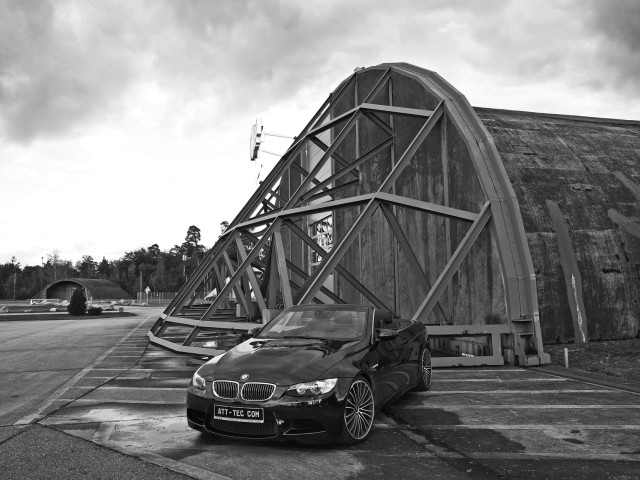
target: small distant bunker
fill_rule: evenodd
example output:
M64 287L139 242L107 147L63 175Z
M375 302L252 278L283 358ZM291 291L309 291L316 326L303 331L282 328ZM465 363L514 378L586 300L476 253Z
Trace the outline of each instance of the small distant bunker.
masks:
M56 281L48 285L43 292L43 298L50 299L69 300L74 290L81 287L85 292L87 299L95 301L126 300L131 300L134 298L117 285L107 280L99 279L70 278Z

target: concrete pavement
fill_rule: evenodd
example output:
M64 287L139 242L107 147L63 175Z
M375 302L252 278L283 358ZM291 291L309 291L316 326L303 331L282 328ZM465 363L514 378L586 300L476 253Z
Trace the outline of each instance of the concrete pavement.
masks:
M443 369L435 371L432 391L411 393L377 415L374 433L367 442L353 447L260 443L225 440L191 431L186 425L184 410L185 388L191 375L203 360L172 353L147 344L145 333L154 321L153 315L132 325L128 333L121 329L111 344L79 370L73 370L64 384L50 392L45 399L0 428L0 471L13 475L6 478L84 478L183 478L254 479L259 472L260 478L475 478L589 478L637 479L640 468L640 396L633 392L538 371L517 368Z

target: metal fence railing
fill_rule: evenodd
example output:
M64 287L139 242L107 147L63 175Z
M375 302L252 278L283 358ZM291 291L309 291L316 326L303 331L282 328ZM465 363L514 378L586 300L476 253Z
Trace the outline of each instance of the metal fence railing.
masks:
M137 292L136 299L136 303L140 304L155 305L168 305L173 299L176 296L177 292L151 292L147 293L143 291L144 292ZM196 298L196 302L200 302L204 301L205 293L200 293Z

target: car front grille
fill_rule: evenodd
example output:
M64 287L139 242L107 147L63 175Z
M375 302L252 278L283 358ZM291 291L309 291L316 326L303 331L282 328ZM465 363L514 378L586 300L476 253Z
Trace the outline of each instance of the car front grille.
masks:
M239 386L238 382L223 380L217 380L213 382L213 390L216 396L220 398L233 400L237 398L238 394Z
M273 394L277 385L266 383L254 382L250 382L242 385L241 396L242 399L248 401L264 401L269 399Z

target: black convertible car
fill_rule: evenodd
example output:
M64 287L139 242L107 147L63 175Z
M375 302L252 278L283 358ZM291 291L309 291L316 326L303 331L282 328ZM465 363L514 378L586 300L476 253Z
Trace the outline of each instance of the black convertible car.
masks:
M255 439L295 439L301 441L334 440L352 444L364 440L371 431L376 410L412 389L428 390L431 380L431 358L424 325L407 320L394 319L389 311L355 305L305 305L286 309L264 327L250 331L251 338L211 360L197 370L188 388L187 403L187 419L190 427L222 436Z

